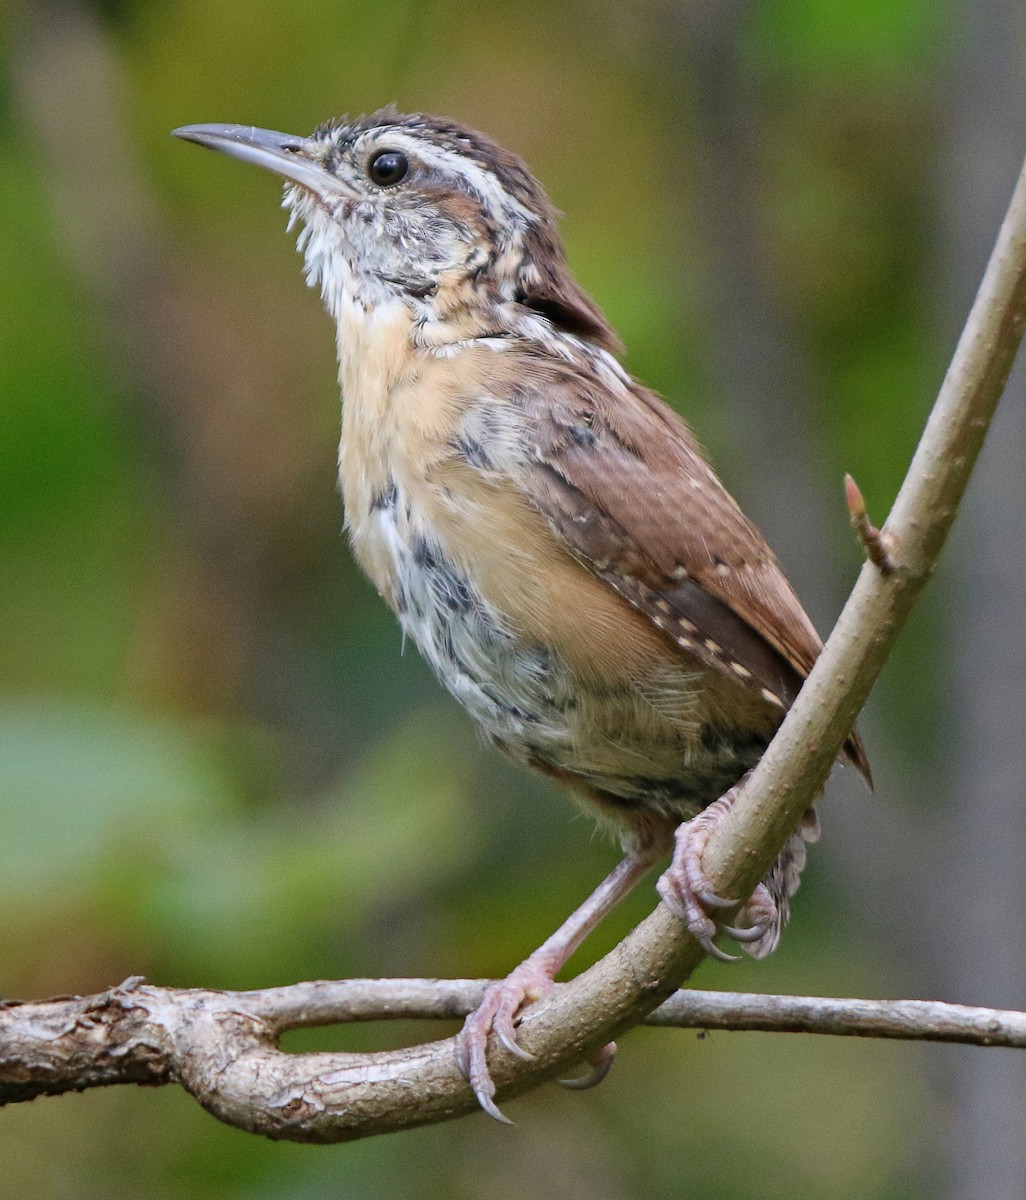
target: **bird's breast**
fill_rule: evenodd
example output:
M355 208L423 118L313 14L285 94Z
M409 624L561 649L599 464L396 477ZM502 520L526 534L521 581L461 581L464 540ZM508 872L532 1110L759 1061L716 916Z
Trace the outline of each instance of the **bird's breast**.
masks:
M675 811L699 808L735 780L766 740L758 734L745 746L731 733L721 735L715 711L718 682L572 555L517 482L518 461L528 445L515 402L515 380L504 381L496 353L480 348L471 354L414 361L368 399L366 377L345 398L340 462L346 521L355 555L437 676L492 740L516 758L594 791L622 798L625 806L656 806Z

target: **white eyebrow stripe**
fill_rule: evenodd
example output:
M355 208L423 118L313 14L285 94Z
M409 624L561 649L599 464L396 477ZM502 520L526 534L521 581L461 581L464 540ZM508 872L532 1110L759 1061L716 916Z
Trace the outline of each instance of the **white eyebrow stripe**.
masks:
M357 147L367 138L380 143L383 149L399 149L429 166L449 174L464 177L494 216L515 216L526 222L535 223L537 216L522 204L503 187L492 173L481 166L471 157L407 134L397 129L376 129L358 140Z

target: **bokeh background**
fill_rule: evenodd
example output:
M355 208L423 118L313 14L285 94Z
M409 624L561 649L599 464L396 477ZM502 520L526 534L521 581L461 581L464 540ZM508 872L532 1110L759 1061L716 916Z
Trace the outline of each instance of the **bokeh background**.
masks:
M332 328L302 278L271 176L168 138L179 123L233 120L303 133L325 117L397 103L459 117L526 155L562 210L571 263L626 337L629 365L688 415L738 499L763 527L824 632L860 567L842 503L841 473L852 470L879 519L893 498L977 282L1026 146L1026 10L1015 0L722 0L491 4L468 0L8 0L0 31L0 995L29 997L100 990L135 972L161 984L245 987L344 975L501 975L539 943L606 871L616 852L560 799L486 750L416 657L344 549L334 471L338 416ZM1026 1061L1010 1052L772 1036L633 1030L608 1083L583 1096L548 1087L508 1105L515 1131L478 1118L349 1147L274 1145L220 1126L177 1090L120 1089L35 1103L0 1113L0 1191L15 1197L253 1200L335 1197L710 1197L1008 1198L1026 1195ZM703 966L701 986L808 993L910 995L1026 1007L1026 652L1021 615L1026 566L1026 393L1017 372L946 558L863 718L878 792L839 772L823 807L824 828L782 949L765 965ZM446 1032L415 1025L321 1032L291 1046L382 1046ZM588 963L653 906L645 887L574 960Z

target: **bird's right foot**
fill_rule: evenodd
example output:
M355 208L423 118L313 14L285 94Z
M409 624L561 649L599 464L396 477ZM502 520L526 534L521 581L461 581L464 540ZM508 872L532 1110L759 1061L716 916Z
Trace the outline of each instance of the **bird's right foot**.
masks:
M679 826L675 833L675 846L671 864L658 881L657 889L662 900L686 925L689 931L708 954L722 961L736 961L737 957L720 949L713 940L720 932L745 945L758 943L779 924L777 907L766 885L759 883L739 914L740 924L732 925L721 922L716 915L726 909L737 908L741 901L717 895L704 869L702 858L708 839L730 811L736 799L737 789L733 788L695 817Z

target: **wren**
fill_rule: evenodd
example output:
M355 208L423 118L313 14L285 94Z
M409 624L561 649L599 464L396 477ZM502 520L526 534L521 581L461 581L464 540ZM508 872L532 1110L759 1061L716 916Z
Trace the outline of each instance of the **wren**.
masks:
M714 919L723 906L701 871L701 846L733 800L734 788L759 759L821 650L821 641L764 539L719 481L683 419L621 366L618 336L567 267L550 199L520 158L474 130L425 114L402 115L391 106L360 119L328 122L306 138L235 124L186 126L174 134L279 173L311 283L335 320L343 402L339 462L346 526L355 556L443 684L497 747L561 784L618 837L625 857L581 907L506 979L492 986L457 1038L457 1062L487 1112L501 1120L485 1054L491 1033L517 1055L516 1017L524 1003L541 996L582 939L663 855L673 854L658 891L710 954L725 957L712 938L725 931L758 958L775 948L817 823L812 809L731 928ZM862 742L853 730L844 753L869 778ZM610 1049L597 1057L590 1080L599 1078L611 1059Z

